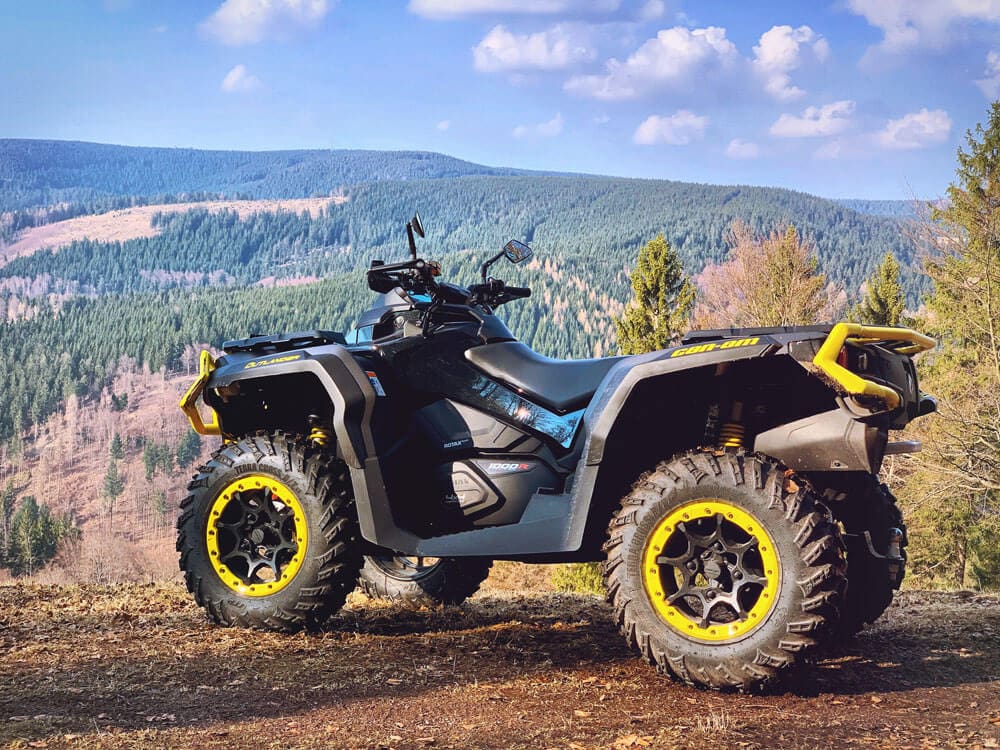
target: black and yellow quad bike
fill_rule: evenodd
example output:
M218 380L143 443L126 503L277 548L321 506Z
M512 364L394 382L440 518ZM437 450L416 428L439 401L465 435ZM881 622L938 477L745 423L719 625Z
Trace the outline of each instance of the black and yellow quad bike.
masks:
M319 625L359 583L371 594L435 603L460 602L475 591L496 559L541 563L601 560L613 613L627 641L661 670L694 685L749 690L770 682L824 639L856 631L883 612L904 574L906 532L891 494L875 478L885 455L917 450L914 442L889 440L891 432L936 409L933 399L920 393L912 357L934 343L914 330L846 324L695 332L671 349L635 356L572 361L548 359L518 342L494 311L531 293L486 275L490 265L504 257L516 264L532 254L516 240L482 266L481 280L467 287L441 281L439 264L418 258L413 233L424 235L417 218L408 224L410 258L396 263L372 262L367 283L380 296L349 335L320 331L230 340L218 360L203 352L199 377L180 404L199 433L221 436L222 444L191 482L178 524L180 561L190 591L216 623L288 631Z

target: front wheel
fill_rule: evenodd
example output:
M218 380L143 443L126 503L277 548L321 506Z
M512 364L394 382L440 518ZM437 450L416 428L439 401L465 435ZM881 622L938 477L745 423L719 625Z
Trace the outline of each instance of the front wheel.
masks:
M488 576L492 563L490 559L474 558L439 558L399 555L387 550L365 556L360 575L360 588L370 597L396 601L411 605L459 604L477 591L480 585Z
M780 671L793 665L800 654L816 645L836 621L845 572L843 544L838 527L812 491L778 463L763 457L732 452L692 451L665 461L639 480L611 520L604 573L609 598L621 631L658 669L691 684L714 688L753 689L774 680Z
M343 604L348 593L355 587L361 562L351 488L345 467L301 442L277 433L246 437L220 447L190 483L178 523L177 547L188 590L215 623L287 632L317 625Z

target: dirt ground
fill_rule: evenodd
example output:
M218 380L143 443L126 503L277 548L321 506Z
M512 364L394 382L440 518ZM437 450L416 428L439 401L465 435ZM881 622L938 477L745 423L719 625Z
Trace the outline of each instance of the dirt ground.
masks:
M491 588L459 608L409 612L358 597L319 633L290 636L225 629L209 625L179 585L117 587L0 586L0 743L8 747L177 748L663 748L924 748L933 747L996 748L1000 742L1000 598L986 596L916 592L901 594L884 619L836 655L824 655L766 695L719 694L685 687L659 675L629 651L611 623L608 607L595 597L540 592L524 596Z

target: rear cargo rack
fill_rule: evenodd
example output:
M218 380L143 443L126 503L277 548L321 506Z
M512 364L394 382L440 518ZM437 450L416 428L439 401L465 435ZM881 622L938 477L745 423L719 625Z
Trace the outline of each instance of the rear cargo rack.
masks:
M844 344L848 342L859 344L876 344L898 354L910 356L935 347L936 342L931 338L910 329L902 328L866 326L852 323L838 323L833 328L813 359L814 364L848 393L855 396L870 396L882 399L890 410L900 405L900 395L892 388L863 378L837 363L837 358Z
M242 352L263 353L280 352L303 347L331 344L346 345L346 340L343 334L339 332L320 330L309 331L272 335L252 335L245 339L226 341L223 345L223 350L227 353Z
M694 330L685 335L681 340L682 344L698 343L730 338L735 338L781 334L821 333L828 334L833 328L833 324L818 324L814 325L805 325L783 326L732 328Z

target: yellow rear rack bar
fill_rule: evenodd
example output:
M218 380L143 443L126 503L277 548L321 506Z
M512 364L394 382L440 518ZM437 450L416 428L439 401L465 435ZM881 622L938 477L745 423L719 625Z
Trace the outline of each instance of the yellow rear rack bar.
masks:
M187 417L193 430L202 435L221 435L221 428L218 422L218 415L212 409L212 416L208 424L204 422L196 402L202 393L211 373L215 368L215 362L209 350L202 350L199 362L199 375L197 379L188 390L180 401L180 407Z
M841 322L835 325L813 360L813 364L819 368L845 390L848 394L878 397L885 401L889 409L896 409L900 403L900 395L893 389L863 378L841 366L837 362L837 358L844 344L849 341L860 343L898 342L908 344L907 346L892 348L895 352L906 355L910 355L933 348L936 344L934 339L907 328L866 326L859 324Z

